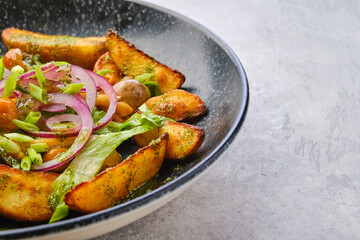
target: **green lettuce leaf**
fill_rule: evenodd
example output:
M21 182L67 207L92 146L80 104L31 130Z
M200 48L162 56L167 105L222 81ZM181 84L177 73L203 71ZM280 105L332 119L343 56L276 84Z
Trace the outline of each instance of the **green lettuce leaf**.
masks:
M134 79L142 83L149 89L151 96L151 97L160 96L161 94L161 90L159 85L157 81L154 80L155 75L151 73L144 73L138 76Z
M49 198L50 205L55 211L49 223L57 221L67 216L68 212L66 209L68 207L64 204L63 199L64 195L73 187L82 182L91 180L100 170L105 160L121 143L135 135L144 133L162 125L167 118L155 115L144 106L140 107L143 112L134 114L125 122L110 130L115 131L111 133L108 129L108 133L100 135L94 135L61 175L56 179L52 186L52 191Z

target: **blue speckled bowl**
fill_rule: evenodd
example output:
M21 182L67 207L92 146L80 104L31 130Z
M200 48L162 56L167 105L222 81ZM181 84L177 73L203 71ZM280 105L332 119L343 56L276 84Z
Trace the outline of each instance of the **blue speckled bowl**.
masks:
M186 81L182 88L200 96L208 108L208 114L192 123L205 128L206 138L203 145L199 151L173 171L161 171L162 176L165 180L168 176L177 177L172 181L163 184L153 191L132 200L97 213L82 215L75 215L71 218L54 224L26 225L18 225L16 229L0 231L0 238L70 239L89 238L114 230L150 213L163 205L181 193L188 186L216 160L222 155L234 138L239 129L244 118L248 101L248 86L245 72L239 60L229 47L218 37L205 28L185 17L165 9L142 2L127 2L111 0L91 1L74 0L60 1L35 0L30 1L14 0L10 1L1 1L0 30L9 27L14 27L51 34L61 34L81 36L104 36L109 28L119 31L121 35L141 49L161 62L182 72L186 77ZM5 51L5 47L1 43L0 48ZM0 222L9 222L1 218Z

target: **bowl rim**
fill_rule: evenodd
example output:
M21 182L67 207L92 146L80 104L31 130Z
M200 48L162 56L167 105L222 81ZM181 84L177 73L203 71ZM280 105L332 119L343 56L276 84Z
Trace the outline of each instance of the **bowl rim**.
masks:
M158 11L169 15L185 22L203 33L212 40L224 51L234 64L239 75L242 87L241 92L241 103L239 106L239 111L236 117L235 122L223 140L203 160L192 167L184 174L148 193L122 204L94 213L88 214L54 223L50 224L44 224L16 229L6 230L0 231L0 237L14 238L35 237L43 236L49 234L55 234L64 231L68 231L80 227L82 227L108 220L116 216L119 216L144 206L151 202L158 200L171 192L175 191L201 174L221 156L226 151L237 135L245 119L249 102L249 86L247 76L244 68L241 62L235 53L225 41L212 31L203 25L182 14L161 6L152 3L136 0L127 0L126 2L132 3L154 9Z

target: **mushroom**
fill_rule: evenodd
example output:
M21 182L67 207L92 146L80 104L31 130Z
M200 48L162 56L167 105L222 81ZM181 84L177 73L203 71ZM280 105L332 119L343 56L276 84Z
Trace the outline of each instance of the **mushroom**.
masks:
M118 99L119 103L121 101L125 102L130 105L133 109L136 109L151 97L150 91L148 89L145 85L138 81L134 79L125 78L119 82L114 85L113 87L116 93L119 98Z

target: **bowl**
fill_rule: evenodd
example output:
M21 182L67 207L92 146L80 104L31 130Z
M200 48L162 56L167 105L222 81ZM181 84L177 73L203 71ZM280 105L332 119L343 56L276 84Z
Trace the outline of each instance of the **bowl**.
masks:
M204 128L206 135L204 143L196 153L184 161L174 164L165 164L156 178L153 182L152 191L145 194L138 194L135 198L105 210L91 214L73 214L65 220L51 224L21 224L4 219L0 219L0 238L15 239L19 238L44 239L83 239L97 236L111 231L126 225L148 214L162 206L177 196L188 187L225 152L238 132L245 117L248 101L248 84L244 69L238 58L225 42L209 30L193 21L177 13L152 4L140 2L108 0L96 1L85 1L77 0L56 1L38 0L30 1L15 0L2 2L2 14L0 14L0 30L9 27L13 27L50 34L74 35L84 37L105 35L109 28L116 30L124 37L140 49L169 66L180 71L186 76L186 80L182 88L200 96L208 108L208 114L190 123ZM6 52L5 46L1 43L0 48ZM126 146L118 150L122 151L129 148Z

